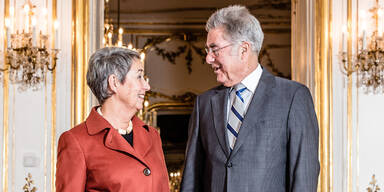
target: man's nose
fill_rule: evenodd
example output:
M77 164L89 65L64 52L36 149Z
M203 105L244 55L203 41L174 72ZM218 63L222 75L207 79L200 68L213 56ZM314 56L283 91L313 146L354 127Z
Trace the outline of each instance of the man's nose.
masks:
M206 63L208 64L212 64L213 63L215 59L212 55L214 54L210 52L208 52L206 56Z

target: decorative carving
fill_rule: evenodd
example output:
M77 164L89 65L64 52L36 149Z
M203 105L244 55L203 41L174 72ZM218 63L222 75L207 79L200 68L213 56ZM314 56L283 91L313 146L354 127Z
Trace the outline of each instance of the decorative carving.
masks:
M24 179L26 180L26 184L23 187L23 191L26 192L36 192L37 188L32 186L34 183L33 179L32 181L32 177L31 173L28 173L28 176Z
M205 62L204 58L205 58L204 48L197 47L197 46L192 43L194 43L198 41L199 37L202 37L191 33L184 33L180 34L176 34L169 36L164 36L156 37L148 39L144 46L143 50L146 52L153 50L154 50L156 54L162 56L163 59L167 59L170 63L175 64L176 64L175 59L181 55L182 54L186 53L185 57L187 69L189 74L192 72L192 63L193 59L192 54L192 50L196 53L202 58L202 62L204 63ZM164 48L161 48L157 46L163 42L167 42L172 40L178 40L183 42L187 45L185 45L177 47L177 51L169 51Z
M148 10L136 9L125 10L121 10L120 13L122 15L141 14L145 14L154 13L159 14L183 12L184 13L190 11L204 11L212 13L213 12L217 10L217 7L188 7L182 6L184 7L166 8ZM256 1L258 2L252 5L247 5L247 6L250 10L263 9L268 9L287 10L287 11L291 10L291 1L289 0L271 0L267 1ZM110 11L111 16L112 15L117 15L118 11L114 9Z
M263 9L269 9L286 10L291 10L291 1L283 0L272 0L268 1L264 1L257 3L253 5L247 6L250 10Z
M380 188L377 183L377 181L375 177L375 174L373 174L371 182L368 184L370 185L367 189L368 192L380 192L381 189Z
M165 98L174 101L178 102L187 103L193 103L197 95L196 94L191 92L187 92L181 95L171 95L171 96L161 93L152 91L148 91L147 93L146 91L146 95L147 99L149 97L158 98L156 97Z
M291 77L290 75L286 76L274 65L272 61L269 52L267 51L271 49L282 48L286 48L291 46L289 45L267 45L261 50L260 55L259 61L265 61L266 65L270 67L272 71L273 72L279 76L282 77L289 79L291 79Z

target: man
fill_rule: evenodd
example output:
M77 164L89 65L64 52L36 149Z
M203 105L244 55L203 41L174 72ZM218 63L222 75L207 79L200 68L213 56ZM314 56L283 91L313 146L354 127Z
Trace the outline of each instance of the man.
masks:
M229 6L215 12L207 21L206 28L208 34L206 44L207 55L205 60L212 67L217 79L223 85L214 88L197 97L190 123L185 166L181 188L182 192L295 192L316 192L319 171L318 152L318 126L311 96L308 88L296 82L273 76L258 63L258 55L260 51L263 39L263 33L257 20L244 6Z

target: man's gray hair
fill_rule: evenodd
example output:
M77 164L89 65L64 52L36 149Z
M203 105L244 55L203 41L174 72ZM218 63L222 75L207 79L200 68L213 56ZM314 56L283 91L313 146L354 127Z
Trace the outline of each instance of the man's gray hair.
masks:
M246 7L239 5L233 5L218 10L213 14L211 15L206 24L206 31L208 32L213 29L220 27L224 27L226 31L227 38L231 38L229 40L233 42L240 42L245 41L250 43L252 50L259 54L260 52L264 36L259 21L250 13Z
M110 97L113 93L109 90L108 85L108 79L110 75L114 74L118 79L121 83L124 83L126 75L129 71L134 60L136 59L140 60L140 56L138 52L129 49L116 47L107 47L100 49L93 53L89 60L88 67L87 75L86 76L88 85L91 90L98 100L99 104L103 104L106 99Z

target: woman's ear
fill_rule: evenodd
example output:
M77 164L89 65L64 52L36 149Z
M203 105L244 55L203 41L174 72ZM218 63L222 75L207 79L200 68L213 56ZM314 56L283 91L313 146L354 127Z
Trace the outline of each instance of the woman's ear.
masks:
M116 76L116 75L113 74L109 76L108 79L108 85L109 89L113 92L111 93L116 93L117 91L118 85L119 87L119 82Z

